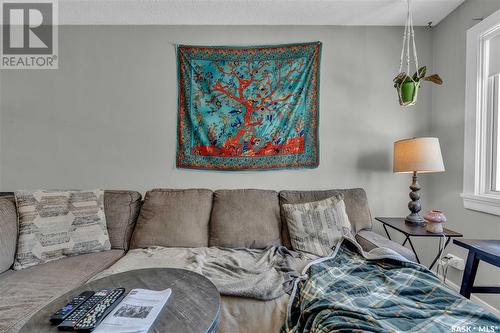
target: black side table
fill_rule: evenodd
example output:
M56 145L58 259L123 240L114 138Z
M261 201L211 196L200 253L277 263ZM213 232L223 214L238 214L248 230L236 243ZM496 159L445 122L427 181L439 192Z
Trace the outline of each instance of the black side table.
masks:
M471 293L491 293L500 294L500 286L479 286L473 287L480 259L495 266L500 267L500 240L478 240L466 239L458 240L454 239L453 243L469 250L467 261L461 285L460 294L469 299Z
M420 263L420 261L413 245L410 237L438 237L441 239L443 235L447 238L443 248L440 247L436 256L429 267L430 271L431 270L450 241L454 237L463 237L463 235L450 229L444 228L442 233L432 233L427 231L424 225L416 225L405 222L405 218L379 217L374 218L383 224L384 229L389 240L391 239L386 226L396 230L405 235L406 238L402 244L404 246L408 242L412 250L415 255L417 262Z

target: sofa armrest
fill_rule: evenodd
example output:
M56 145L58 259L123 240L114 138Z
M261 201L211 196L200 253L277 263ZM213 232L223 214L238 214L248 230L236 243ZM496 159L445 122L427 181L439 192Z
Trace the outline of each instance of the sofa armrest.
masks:
M13 263L16 250L18 229L17 224L17 215L15 203L13 197L3 196L5 197L0 197L0 273L10 269Z
M360 230L356 235L356 239L365 251L369 251L377 247L384 247L393 250L404 257L411 261L416 262L416 258L414 253L409 249L376 233L370 230Z

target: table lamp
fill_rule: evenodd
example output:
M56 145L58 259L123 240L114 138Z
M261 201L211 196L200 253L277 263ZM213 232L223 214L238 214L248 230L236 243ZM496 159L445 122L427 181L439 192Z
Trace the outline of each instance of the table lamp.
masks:
M411 200L407 205L411 213L406 217L405 221L409 223L418 224L424 223L424 220L419 213L421 211L420 194L419 192L421 188L418 183L417 173L441 172L445 171L438 138L428 137L414 138L401 140L394 143L394 156L393 169L394 173L413 173L412 183L409 188L411 189L409 196Z

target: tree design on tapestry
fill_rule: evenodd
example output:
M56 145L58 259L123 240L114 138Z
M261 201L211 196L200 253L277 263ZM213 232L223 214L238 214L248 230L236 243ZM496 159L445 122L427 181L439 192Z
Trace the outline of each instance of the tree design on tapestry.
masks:
M289 157L290 162L277 160L280 156L305 154L308 141L310 151L316 148L316 134L317 92L320 42L277 47L219 48L180 46L178 50L180 88L178 165L182 166L227 169L312 166L317 165L317 159L311 160L309 155L309 164L302 162L296 157ZM252 161L236 160L238 158L256 158ZM188 163L179 163L184 159Z
M304 70L304 58L297 62L286 60L277 63L266 61L240 63L236 61L219 63L213 62L207 66L197 66L194 71L195 81L199 84L195 87L193 107L197 109L196 120L200 129L207 128L206 135L210 145L203 145L204 140L199 140L194 148L195 153L203 155L242 156L269 155L299 153L303 152L304 146L304 123L301 115L292 119L292 113L296 106L303 102L302 89L295 88ZM285 140L283 129L287 129L291 124L291 120L295 121L292 128L294 137ZM271 132L265 131L275 122L282 122L282 128L274 127ZM211 116L205 117L203 110L210 115L214 113L215 117Z

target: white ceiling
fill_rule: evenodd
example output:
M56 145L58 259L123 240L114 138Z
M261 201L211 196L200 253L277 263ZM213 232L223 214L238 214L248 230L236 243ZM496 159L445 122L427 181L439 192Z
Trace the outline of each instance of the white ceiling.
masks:
M68 25L186 25L374 25L395 26L404 25L407 5L406 0L59 0L59 24ZM412 4L415 25L426 25L432 21L434 26L465 0L413 0Z

